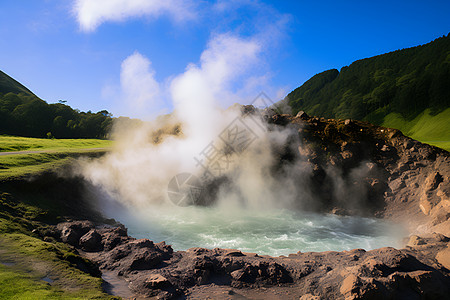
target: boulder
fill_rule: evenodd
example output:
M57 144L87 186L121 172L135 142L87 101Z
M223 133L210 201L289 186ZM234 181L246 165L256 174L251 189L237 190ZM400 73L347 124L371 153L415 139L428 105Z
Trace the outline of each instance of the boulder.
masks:
M358 286L362 285L361 284L361 281L359 277L353 274L349 274L343 281L340 287L340 291L342 295L344 295L345 298L349 298L358 292Z
M166 278L160 274L151 274L145 281L146 288L147 287L153 289L163 289L168 287L171 286L171 285L167 278Z
M437 253L436 258L437 261L443 266L449 270L450 270L450 248L448 247L444 249Z
M103 250L102 240L102 236L100 235L96 229L91 229L91 230L80 238L79 242L79 246L80 246L82 250L90 252L97 252Z
M140 239L138 240L133 240L117 246L113 249L105 254L104 267L111 270L118 270L120 274L127 274L133 271L140 270L150 270L156 268L162 261L171 257L173 251L171 247L158 247L151 241L147 239Z
M409 246L413 246L422 245L426 244L426 241L422 238L416 235L412 235L409 240L407 244Z
M425 189L426 191L430 191L435 190L438 186L443 180L443 179L442 175L438 172L433 173L427 177L425 184Z
M78 246L80 238L85 234L92 228L94 227L93 223L89 221L73 221L71 222L67 222L61 223L57 225L57 229L60 233L60 239L64 242L69 244L73 246Z

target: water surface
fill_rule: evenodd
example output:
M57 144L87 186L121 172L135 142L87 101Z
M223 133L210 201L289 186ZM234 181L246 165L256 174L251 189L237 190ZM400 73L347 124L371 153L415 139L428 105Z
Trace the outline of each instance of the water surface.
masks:
M165 241L176 250L185 250L192 247L218 248L233 248L248 252L253 252L275 256L286 255L292 253L312 251L326 251L331 250L338 251L362 248L368 250L386 246L400 247L400 237L405 235L399 227L381 220L357 217L344 217L340 216L297 212L284 209L265 211L258 211L243 209L226 209L215 207L170 207L156 207L140 210L127 217L121 217L117 218L129 228L129 234L137 238L148 238L156 242Z

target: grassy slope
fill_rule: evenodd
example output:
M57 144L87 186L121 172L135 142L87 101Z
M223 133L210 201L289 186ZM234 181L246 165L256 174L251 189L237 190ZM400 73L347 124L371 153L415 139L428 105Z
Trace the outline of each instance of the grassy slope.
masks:
M32 231L33 229L46 230L46 225L38 220L44 220L50 216L45 208L47 200L38 195L29 201L17 198L7 193L0 194L0 299L112 299L102 291L100 278L80 270L79 264L90 264L71 250L67 245L53 241L47 242L40 239ZM0 156L0 180L11 180L47 170L62 165L73 157L88 153L97 153L98 150L85 151L81 149L111 147L111 141L81 139L77 140L53 140L0 136L0 152L23 150L42 150L50 152ZM47 276L53 281L51 285L44 281ZM56 204L51 206L54 210Z
M117 299L104 293L101 286L102 279L80 269L80 265L89 265L90 263L72 251L69 246L55 241L42 241L32 230L47 230L48 226L41 222L52 217L55 213L49 213L48 209L58 210L58 204L50 205L45 196L35 195L28 200L0 191L0 299ZM63 164L73 157L89 154L97 154L98 150L85 151L80 149L107 147L111 146L112 141L94 140L50 140L16 137L0 136L0 152L23 150L40 150L51 151L47 153L24 154L0 156L0 183L54 168ZM42 279L49 278L54 282L50 284Z
M399 129L406 135L412 138L444 149L450 152L450 107L444 111L434 116L430 115L430 111L426 110L420 114L414 119L410 121L405 120L399 113L391 113L385 116L382 126Z
M113 142L108 140L90 139L45 139L33 138L10 136L0 136L0 152L16 151L33 150L45 150L62 151L78 149L97 148L110 147Z
M48 169L57 167L65 163L70 159L82 155L95 154L100 151L94 148L108 148L112 146L112 141L91 139L44 139L4 136L0 136L0 152L11 151L23 151L27 150L32 151L36 150L41 151L47 151L43 153L20 154L0 156L0 180L15 178L21 177L44 171Z
M30 230L34 228L42 231L46 230L48 226L36 220L46 217L46 212L40 208L20 202L11 195L3 192L0 196L0 299L113 299L103 292L101 287L102 279L80 269L81 264L87 266L93 264L79 256L67 245L53 241L46 242L40 239ZM53 282L49 285L43 278L50 278Z

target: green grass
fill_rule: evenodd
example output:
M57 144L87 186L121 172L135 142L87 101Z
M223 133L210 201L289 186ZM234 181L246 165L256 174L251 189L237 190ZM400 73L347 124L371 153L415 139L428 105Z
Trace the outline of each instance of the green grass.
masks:
M47 242L40 239L31 230L35 229L41 232L48 231L50 227L38 220L45 218L47 211L38 207L24 203L11 194L7 193L0 193L0 299L117 299L104 293L101 286L102 282L101 278L94 276L93 264L75 253L68 245L54 241ZM43 280L46 276L54 281L50 285ZM80 270L80 266L84 266L85 271Z
M23 234L15 233L13 234L4 234L0 235L0 262L9 263L8 265L4 265L0 264L0 299L118 299L104 293L101 286L102 282L101 278L92 276L78 269L75 262L85 260L74 253L67 245L60 243L51 243ZM50 284L42 279L47 277L54 281Z
M20 178L40 173L48 170L57 168L65 164L68 164L70 160L83 155L96 155L101 152L98 150L87 150L83 151L74 149L72 150L44 153L21 154L0 156L0 180L13 179Z
M63 151L80 149L99 148L107 148L112 146L112 141L108 140L92 139L45 139L33 138L10 136L0 136L0 152L21 151L37 151L43 150L45 151L49 150L54 151Z
M51 239L43 242L32 229L47 233L50 227L45 222L54 219L55 212L50 209L58 211L58 203L45 204L52 199L43 199L47 196L33 193L20 196L0 192L0 299L119 299L104 293L101 285L102 281L92 263L75 253L70 246ZM96 155L103 151L93 148L101 148L110 147L112 142L99 140L50 140L4 136L0 136L0 151L35 150L43 150L47 152L39 153L6 155L0 156L0 184L6 189L11 180L34 174L60 166L81 155ZM49 278L54 281L50 284L42 279Z
M93 155L105 151L111 147L113 142L108 140L88 139L43 139L7 136L0 136L0 152L23 151L43 151L36 153L5 155L0 155L0 180L18 178L35 174L51 169L56 168L66 163L72 158L82 155ZM99 148L104 149L106 150L99 150Z
M430 115L430 111L426 110L420 114L414 119L411 121L405 120L400 114L394 113L388 114L384 119L382 126L394 128L401 130L406 135L421 142L427 143L441 148L450 151L450 107L444 111L434 116Z

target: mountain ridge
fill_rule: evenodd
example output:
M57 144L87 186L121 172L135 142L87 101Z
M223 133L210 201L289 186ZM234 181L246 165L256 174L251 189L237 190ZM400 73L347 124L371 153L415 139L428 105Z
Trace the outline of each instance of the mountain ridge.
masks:
M355 61L348 66L342 67L340 71L333 69L316 74L299 87L290 92L286 98L295 113L302 110L311 115L333 118L351 118L371 122L381 126L383 117L392 112L400 113L407 119L413 119L428 107L433 115L443 111L450 106L450 34L426 44L394 51Z
M6 94L11 92L12 93L17 94L22 93L32 96L30 95L35 96L35 94L30 90L19 82L4 72L0 70L0 93Z

